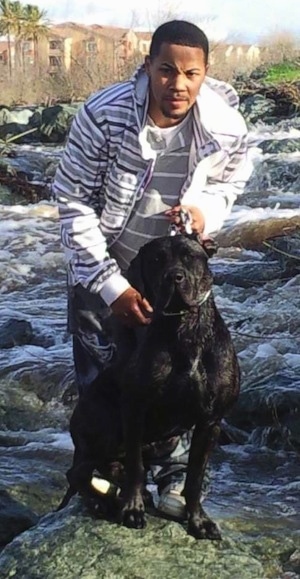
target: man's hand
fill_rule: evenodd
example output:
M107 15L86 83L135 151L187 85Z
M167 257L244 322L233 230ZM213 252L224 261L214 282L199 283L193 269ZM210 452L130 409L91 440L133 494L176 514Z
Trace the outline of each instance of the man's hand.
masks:
M133 327L139 325L148 325L151 321L151 314L153 313L153 309L147 300L141 296L141 295L138 291L131 287L124 292L111 304L111 308L114 315L118 317L123 324L129 327Z
M200 209L194 206L184 205L177 205L165 213L171 223L173 223L179 228L180 232L185 233L185 225L181 222L180 213L181 210L187 211L190 215L191 226L192 232L201 235L204 229L205 224L204 217Z

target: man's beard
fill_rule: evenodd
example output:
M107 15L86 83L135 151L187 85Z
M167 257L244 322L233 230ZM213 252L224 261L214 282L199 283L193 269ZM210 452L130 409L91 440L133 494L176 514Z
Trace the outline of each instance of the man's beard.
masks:
M161 112L163 113L164 117L169 118L174 120L178 120L182 119L183 120L189 111L187 110L183 112L179 112L171 111L162 107Z

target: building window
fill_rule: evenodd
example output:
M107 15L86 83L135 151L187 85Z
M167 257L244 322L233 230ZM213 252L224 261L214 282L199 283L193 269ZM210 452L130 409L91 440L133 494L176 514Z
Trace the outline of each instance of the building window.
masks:
M49 63L51 67L61 67L62 65L62 58L60 57L54 56L50 56L49 59Z
M93 52L93 53L97 52L97 46L96 42L93 42L90 41L86 42L86 51L89 52Z
M58 40L53 40L49 41L49 49L52 50L61 49L62 47L62 41Z

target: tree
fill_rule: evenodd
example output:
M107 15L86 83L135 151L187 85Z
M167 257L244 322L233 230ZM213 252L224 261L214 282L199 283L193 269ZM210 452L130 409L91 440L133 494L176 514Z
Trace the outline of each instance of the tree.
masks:
M0 32L2 35L6 35L7 39L8 49L8 56L9 76L12 77L12 60L11 37L14 30L14 22L11 4L13 4L7 0L0 0Z
M37 6L28 4L24 6L18 1L0 0L0 33L6 34L7 38L8 46L9 75L12 76L12 37L14 38L15 44L15 65L21 68L23 64L22 44L24 40L32 40L34 45L34 59L35 65L38 61L38 43L39 39L48 36L48 23L46 19L46 11L40 10Z
M38 50L39 40L43 38L47 38L49 35L49 29L48 27L50 23L47 19L47 14L45 10L40 10L37 6L28 4L23 7L23 23L22 38L25 40L33 40L34 48L34 63L35 67L38 64L39 60Z
M11 31L14 37L15 43L14 42L15 48L15 67L20 69L22 64L21 41L22 34L22 30L23 8L21 2L17 1L13 1L15 2L10 2L11 26Z
M279 63L293 59L297 53L297 39L289 32L283 30L278 32L276 31L263 38L260 43L262 50L263 58L265 62L274 64L275 63Z

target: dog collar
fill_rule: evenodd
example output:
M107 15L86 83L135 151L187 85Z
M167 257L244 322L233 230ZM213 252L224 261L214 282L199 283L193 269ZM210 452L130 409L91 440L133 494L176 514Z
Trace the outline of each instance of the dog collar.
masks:
M170 317L171 316L180 316L188 313L188 311L186 310L181 310L183 311L175 312L168 312L162 311L162 315ZM205 303L210 295L212 291L211 289L204 293L198 304L198 308L199 307Z

